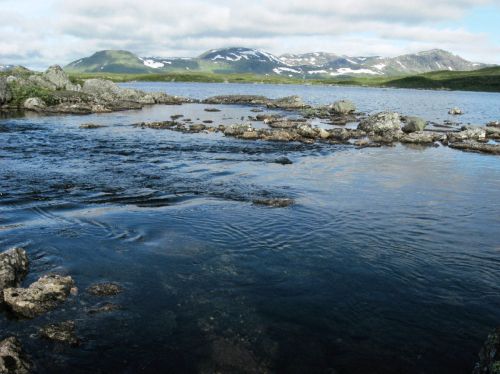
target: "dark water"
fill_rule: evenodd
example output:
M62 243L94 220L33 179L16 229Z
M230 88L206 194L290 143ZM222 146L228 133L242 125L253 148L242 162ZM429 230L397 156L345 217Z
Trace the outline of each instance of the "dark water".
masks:
M0 317L0 339L13 335L18 336L43 372L54 373L161 373L264 372L291 373L470 373L486 335L500 323L500 157L464 153L443 147L422 149L402 147L357 150L351 146L310 145L240 141L217 134L188 134L131 127L133 122L169 119L171 114L182 114L195 120L213 119L215 124L236 122L253 113L241 106L221 107L222 113L204 113L205 105L153 106L143 110L81 117L66 116L1 119L0 123L0 249L23 245L32 261L25 287L50 271L73 276L80 294L69 299L59 308L35 320L20 322ZM37 329L52 321L77 320L82 346L71 348L38 339ZM102 298L89 295L87 287L102 280L120 283L126 290L120 295ZM292 197L298 203L282 210L253 205L254 198ZM86 315L107 301L124 308L107 314ZM109 127L92 130L78 129L81 123L101 123ZM273 163L281 155L292 159L292 166ZM480 102L487 96L470 94L469 103ZM424 118L432 116L423 106L414 109ZM470 118L483 122L487 114L477 113ZM215 88L210 85L198 85L198 90Z

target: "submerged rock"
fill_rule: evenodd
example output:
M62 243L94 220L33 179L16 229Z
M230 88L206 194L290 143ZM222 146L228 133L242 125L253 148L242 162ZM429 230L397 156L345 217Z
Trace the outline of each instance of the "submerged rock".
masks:
M209 112L219 112L222 110L215 108L205 108L204 111Z
M497 327L488 337L483 347L479 353L479 361L476 365L474 369L473 374L500 374L500 327Z
M455 115L462 115L463 113L460 108L456 107L453 108L448 111L448 114Z
M282 156L274 161L274 163L280 164L282 165L286 165L293 164L293 163L288 157L284 156Z
M15 247L0 253L0 310L3 305L3 290L6 288L15 286L26 276L29 263L26 253L23 248Z
M345 115L350 113L356 111L357 108L354 103L349 100L342 100L334 103L332 107L332 111L340 115Z
M16 337L11 337L0 342L0 373L19 374L28 374L32 372L32 365L29 357L23 347L21 342Z
M401 126L401 122L399 116L396 112L390 111L385 111L368 117L361 120L361 121L357 128L366 132L372 132L380 134L387 131L396 130L400 130Z
M94 284L90 286L89 291L92 295L101 296L110 296L119 294L123 292L123 288L119 285L115 283L109 282L105 283L100 283Z
M67 322L52 323L41 328L38 330L39 335L42 339L46 339L61 343L63 343L72 346L80 345L80 341L77 337L76 328L76 322L72 321L65 321Z
M98 314L107 313L118 310L122 310L123 308L119 306L109 302L107 302L87 311L86 314L89 316Z
M10 313L13 317L23 319L29 319L37 317L55 308L69 296L70 292L76 292L76 288L72 277L64 277L55 274L51 274L41 278L36 282L30 285L29 288L8 288L4 290L4 296L5 302Z
M418 117L415 117L411 116L406 118L406 124L403 126L402 130L406 133L411 133L419 131L423 131L427 125L427 121L424 120Z
M292 199L254 199L252 204L260 205L264 205L281 208L284 207L295 204L295 201Z

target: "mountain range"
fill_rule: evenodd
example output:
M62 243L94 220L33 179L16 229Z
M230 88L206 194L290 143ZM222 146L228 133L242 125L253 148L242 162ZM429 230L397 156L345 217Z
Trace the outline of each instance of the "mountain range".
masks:
M249 73L263 75L278 75L310 79L332 77L342 78L361 77L381 77L409 75L441 70L460 71L469 71L481 69L492 65L470 62L458 56L446 51L437 49L390 58L377 56L342 56L331 53L318 52L303 54L286 54L279 56L255 49L236 47L210 50L195 58L140 57L128 51L116 50L99 51L89 57L82 58L67 65L64 69L70 73L90 73L101 72L125 74L169 73L174 72L199 71L211 72L220 74L243 73Z

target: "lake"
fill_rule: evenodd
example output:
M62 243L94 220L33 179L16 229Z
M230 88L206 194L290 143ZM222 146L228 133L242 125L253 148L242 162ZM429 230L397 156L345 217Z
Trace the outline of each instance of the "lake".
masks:
M486 335L500 324L500 157L465 153L445 147L389 147L360 149L347 145L277 143L226 138L220 133L189 134L133 127L134 122L167 120L177 113L194 121L213 120L213 125L246 122L252 108L238 105L211 105L222 112L204 112L205 104L187 104L179 106L150 105L142 110L84 116L26 116L0 119L0 250L22 245L32 261L24 287L50 272L71 275L80 291L52 312L31 321L16 321L0 316L0 340L15 334L44 372L53 373L167 373L267 373L471 373ZM310 105L325 105L349 98L365 113L391 110L437 122L448 120L482 125L500 119L500 94L335 87L177 83L169 82L120 85L201 99L220 94L259 94L274 98L298 94ZM76 320L82 345L72 348L38 339L37 329L51 322ZM125 292L111 297L92 296L87 290L94 282L119 282ZM297 204L281 209L251 204L253 199L292 198ZM121 307L118 311L87 315L108 301ZM108 127L89 130L78 128L82 123L99 123ZM456 118L446 113L457 105L466 114ZM294 163L287 166L274 162L284 155Z

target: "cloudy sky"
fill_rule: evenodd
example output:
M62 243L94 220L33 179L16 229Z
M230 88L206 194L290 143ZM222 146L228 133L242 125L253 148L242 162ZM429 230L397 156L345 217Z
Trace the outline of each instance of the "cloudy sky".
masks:
M33 69L42 69L54 63L63 65L103 49L124 49L142 56L183 57L197 56L208 49L235 46L258 48L278 55L283 53L330 52L354 56L371 55L393 56L437 48L445 49L472 61L500 63L500 0L284 0L85 0L0 0L0 64L21 64Z

